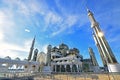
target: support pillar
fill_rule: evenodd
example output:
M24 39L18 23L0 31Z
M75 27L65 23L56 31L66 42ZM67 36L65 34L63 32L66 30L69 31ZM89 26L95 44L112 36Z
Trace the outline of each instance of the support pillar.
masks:
M72 65L70 65L71 71L72 73Z
M65 73L66 71L66 65L64 65L65 69Z
M77 69L77 72L79 72L79 68L77 63L76 65Z
M80 73L81 71L81 69L79 64L78 67Z
M63 65L60 65L60 73L61 71L61 66Z
M55 73L56 71L56 64L55 66Z

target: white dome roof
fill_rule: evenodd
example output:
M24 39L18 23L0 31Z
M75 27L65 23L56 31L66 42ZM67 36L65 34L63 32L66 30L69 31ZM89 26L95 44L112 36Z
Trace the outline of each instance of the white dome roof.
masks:
M5 59L11 60L11 57L7 56L6 55Z

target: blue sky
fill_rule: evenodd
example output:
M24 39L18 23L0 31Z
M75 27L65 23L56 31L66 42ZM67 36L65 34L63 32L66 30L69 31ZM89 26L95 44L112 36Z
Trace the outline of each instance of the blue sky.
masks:
M96 19L99 23L102 30L103 30L104 34L112 49L119 63L120 61L120 47L119 43L120 39L120 4L119 6L120 1L118 0L0 0L0 57L3 58L6 56L9 56L13 58L19 57L22 59L27 58L30 46L34 35L36 35L36 39L35 48L39 48L39 52L42 51L46 51L46 46L49 44L56 46L63 42L69 46L71 48L75 47L79 49L80 50L80 54L85 58L89 58L88 47L92 47L94 51L97 58L97 60L102 67L102 64L101 59L94 41L92 35L92 29L91 29L89 20L87 15L86 6L89 7L92 12L93 12Z

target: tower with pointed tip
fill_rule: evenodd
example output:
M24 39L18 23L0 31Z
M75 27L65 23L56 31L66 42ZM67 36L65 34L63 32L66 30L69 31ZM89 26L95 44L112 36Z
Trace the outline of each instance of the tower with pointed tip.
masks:
M38 52L38 49L35 49L34 52L33 61L36 61Z
M92 48L90 46L88 49L90 56L93 66L98 66L98 64L94 53Z
M92 12L88 9L87 8L88 14L88 16L91 23L91 27L93 30L93 37L97 46L98 49L103 62L103 65L106 67L108 63L113 64L118 63L109 45L106 39L105 38L105 37L99 26L98 21L97 23L94 17Z
M35 36L32 42L32 43L29 54L28 59L28 61L30 61L32 56L33 51L35 42Z

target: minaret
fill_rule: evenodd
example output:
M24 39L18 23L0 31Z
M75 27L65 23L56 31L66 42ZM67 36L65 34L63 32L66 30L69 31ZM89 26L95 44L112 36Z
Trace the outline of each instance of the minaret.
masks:
M47 50L47 56L46 65L49 66L51 65L51 52L52 46L50 45L48 45Z
M90 20L92 29L93 29L93 36L98 49L102 59L104 67L105 66L107 66L107 63L111 63L112 64L117 63L117 61L108 43L104 36L104 35L99 26L98 21L97 23L94 17L92 12L88 9L87 8L88 14L88 16Z
M33 61L36 61L38 52L38 49L35 49L34 52Z
M32 53L34 48L35 40L35 36L32 42L32 43L29 54L28 59L28 61L30 61L32 56Z
M90 46L88 49L90 56L93 66L98 66L98 64L94 53L92 48Z

